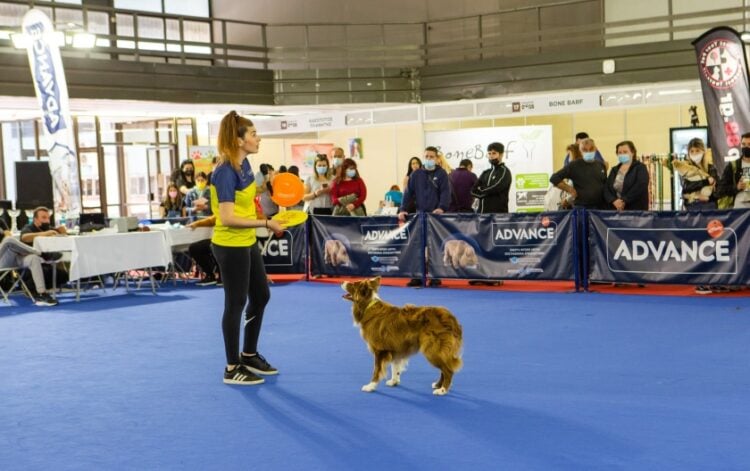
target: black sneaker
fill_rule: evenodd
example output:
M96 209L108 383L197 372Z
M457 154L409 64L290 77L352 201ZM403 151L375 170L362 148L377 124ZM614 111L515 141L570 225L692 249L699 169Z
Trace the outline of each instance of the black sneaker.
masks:
M228 371L225 367L223 382L226 384L243 385L255 385L265 383L264 379L258 376L241 365L237 365L232 371Z
M260 375L275 375L279 373L277 369L270 365L262 355L257 353L252 356L247 356L244 354L240 354L240 364L253 373Z
M212 274L207 274L203 279L196 283L196 286L209 286L217 284L216 277Z
M53 262L58 260L62 258L63 257L63 253L59 252L46 252L41 254L41 256L45 261L49 262Z
M695 293L698 294L712 294L712 289L708 286L702 285L695 287Z
M35 296L34 303L37 306L54 306L58 305L58 301L51 296L50 294L45 292L45 293L38 294Z
M411 279L407 284L406 286L409 287L417 287L422 286L422 282L421 279Z
M437 279L430 279L428 283L428 286L433 287L441 286L442 284L441 280Z

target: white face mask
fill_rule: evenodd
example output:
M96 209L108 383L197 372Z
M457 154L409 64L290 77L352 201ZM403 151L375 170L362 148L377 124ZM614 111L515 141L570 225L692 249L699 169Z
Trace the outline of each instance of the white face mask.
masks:
M690 154L689 156L690 160L694 162L696 164L700 164L704 155L703 153L698 153L700 154Z

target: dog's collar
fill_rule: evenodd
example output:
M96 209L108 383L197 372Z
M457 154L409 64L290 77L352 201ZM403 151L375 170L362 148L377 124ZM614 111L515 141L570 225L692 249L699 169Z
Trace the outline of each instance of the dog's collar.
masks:
M365 311L374 305L379 300L377 297L373 297L372 299L367 306L366 305Z

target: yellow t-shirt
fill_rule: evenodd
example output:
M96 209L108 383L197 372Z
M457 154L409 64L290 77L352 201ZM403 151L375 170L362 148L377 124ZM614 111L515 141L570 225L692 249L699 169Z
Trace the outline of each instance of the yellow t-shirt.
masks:
M219 211L219 202L234 202L234 214L245 219L257 219L255 203L256 186L254 182L254 176L248 160L244 159L240 171L237 171L228 163L217 166L212 175L210 188L211 194L211 207L216 219L212 241L215 245L231 247L249 247L256 242L256 232L254 228L245 228L227 227L222 223Z

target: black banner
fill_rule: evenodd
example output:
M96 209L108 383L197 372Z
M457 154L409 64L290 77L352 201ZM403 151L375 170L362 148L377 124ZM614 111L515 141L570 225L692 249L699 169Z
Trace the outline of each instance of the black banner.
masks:
M710 141L714 163L720 176L727 161L735 160L741 156L740 145L742 133L750 131L750 86L744 49L744 44L737 32L730 27L717 27L706 32L693 42L696 52L703 95L709 127Z
M400 225L396 216L356 217L326 216L311 216L310 250L312 275L357 276L410 277L421 277L423 268L422 218L412 215L405 224Z
M726 211L684 212L629 212L589 211L589 230L590 279L600 281L676 283L680 284L733 285L747 284L750 277L748 258L750 246L750 212L742 210Z
M258 237L258 243L261 248L265 267L268 274L292 274L305 273L306 257L305 249L306 241L306 224L301 224L286 229L281 237L273 236L269 238Z
M427 241L430 277L439 278L556 280L574 280L573 256L574 228L572 211L562 211L532 214L461 214L427 215L428 232Z

